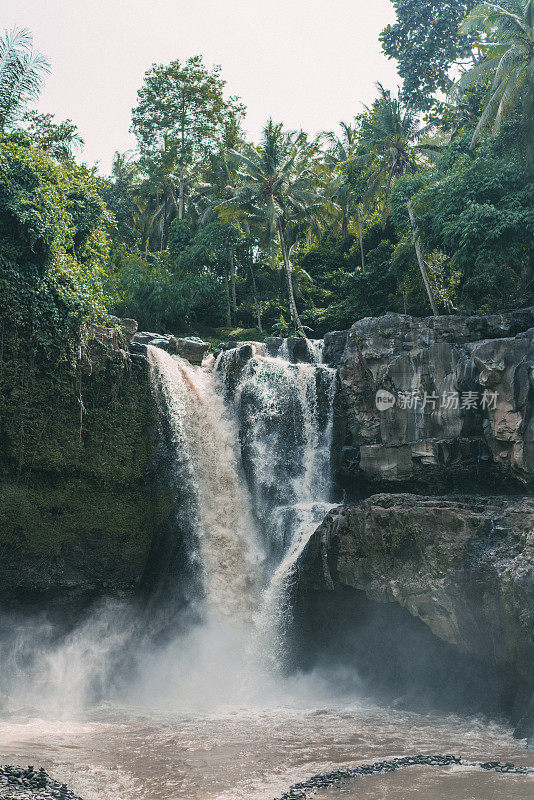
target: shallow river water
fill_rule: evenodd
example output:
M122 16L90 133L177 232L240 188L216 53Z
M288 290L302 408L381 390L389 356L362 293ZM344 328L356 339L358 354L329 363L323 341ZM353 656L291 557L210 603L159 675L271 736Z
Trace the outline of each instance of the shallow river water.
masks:
M87 800L272 800L296 782L314 774L342 766L408 755L441 753L457 755L472 761L501 760L534 767L534 753L512 738L510 728L482 719L409 713L363 704L355 704L342 708L235 708L202 715L149 715L118 707L102 707L73 721L16 716L0 722L0 758L1 762L42 765ZM315 795L320 800L394 800L533 800L534 778L483 772L478 769L457 766L446 768L413 767L392 774L372 776Z
M104 602L70 632L58 632L48 618L5 620L0 667L0 763L41 766L86 800L273 800L295 783L335 768L417 754L450 754L474 761L499 760L534 767L534 754L512 738L512 729L483 719L409 713L358 700L358 679L331 663L325 676L282 677L288 597L297 559L330 505L330 456L333 421L334 371L318 362L293 365L283 358L265 357L260 346L240 374L239 389L225 405L235 374L231 354L199 369L152 347L149 352L155 393L169 430L169 483L177 488L176 529L169 530L169 548L161 554L161 584L141 616L136 603ZM446 768L411 767L403 772L369 777L316 795L318 799L409 800L534 800L533 777L490 774L467 766ZM203 624L186 624L175 610L191 591L189 601ZM185 576L172 570L175 541L187 550ZM75 711L91 704L95 686L103 690L95 696L122 700L87 712ZM123 692L113 691L118 673L124 678ZM218 369L229 378L223 393ZM166 631L162 644L152 629ZM244 479L243 451L246 455L248 482ZM53 719L54 709L62 709L64 716ZM348 685L349 696L338 689Z

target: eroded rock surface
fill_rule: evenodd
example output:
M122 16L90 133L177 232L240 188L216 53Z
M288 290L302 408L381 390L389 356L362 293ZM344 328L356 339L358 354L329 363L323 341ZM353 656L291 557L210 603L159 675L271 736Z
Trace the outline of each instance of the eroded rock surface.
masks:
M333 363L339 362L340 389L337 401L336 461L342 475L355 486L363 479L377 486L418 484L439 489L463 481L492 481L497 486L504 480L520 485L534 486L534 308L503 314L472 317L450 316L419 320L398 314L360 320L346 333L332 333L325 336L325 357ZM393 406L381 410L377 407L377 392L387 392Z
M362 590L370 599L383 603L398 603L426 624L435 636L464 652L517 674L528 692L534 687L534 500L493 498L425 498L414 495L378 494L367 499L357 506L336 508L330 512L310 540L300 559L298 587L299 595L315 591L342 592L348 589ZM532 735L525 719L525 735Z
M165 335L142 331L144 332L135 333L130 348L131 352L143 355L146 354L146 348L148 344L163 349L169 353L178 355L196 366L200 366L206 353L209 348L209 343L202 341L199 337L178 338L171 335Z

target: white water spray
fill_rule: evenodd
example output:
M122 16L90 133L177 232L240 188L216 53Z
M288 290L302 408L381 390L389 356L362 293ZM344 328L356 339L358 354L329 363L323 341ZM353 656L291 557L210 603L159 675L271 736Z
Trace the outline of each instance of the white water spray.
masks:
M2 691L11 708L59 709L68 715L105 698L163 710L206 711L226 705L278 701L295 693L295 681L280 679L276 669L283 651L290 586L297 558L329 507L333 372L320 363L293 363L283 358L266 356L263 345L252 345L228 387L231 363L240 353L232 351L197 368L156 348L148 347L152 386L163 416L173 470L171 483L180 493L174 526L166 534L185 544L189 566L200 578L186 596L195 613L181 617L183 604L159 606L157 591L145 609L142 602L105 601L75 627L64 633L46 618L23 620L5 639L11 655L0 678L0 703ZM161 580L179 595L184 573L171 561L161 563ZM308 693L311 685L301 686Z
M153 381L163 394L171 428L176 457L175 469L179 470L179 479L190 481L197 499L197 506L194 510L200 562L207 607L210 612L231 616L237 614L246 618L257 604L262 558L245 482L240 472L237 431L225 408L222 396L217 390L213 371L191 366L181 358L171 356L153 346L148 349Z
M287 342L283 342L276 357L267 357L257 351L244 367L232 397L241 426L241 438L244 444L244 457L256 515L260 522L270 555L270 574L256 618L256 623L271 665L277 666L283 654L286 628L290 613L290 590L297 562L310 537L331 506L331 482L330 461L333 421L333 394L335 390L335 371L322 364L322 348L316 343L307 349L316 361L312 363L290 363ZM227 377L231 374L238 352L221 355L219 367Z

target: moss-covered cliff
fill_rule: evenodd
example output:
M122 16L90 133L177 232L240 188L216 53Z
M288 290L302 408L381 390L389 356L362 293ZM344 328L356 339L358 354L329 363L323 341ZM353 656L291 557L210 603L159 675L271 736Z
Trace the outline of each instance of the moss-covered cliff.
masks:
M75 371L66 367L53 374L38 373L27 363L17 369L14 362L4 363L10 380L3 380L0 403L0 594L4 599L41 592L119 592L135 588L142 575L157 522L157 507L151 471L153 461L155 416L146 360L129 357L125 351L109 342L91 341L82 367Z

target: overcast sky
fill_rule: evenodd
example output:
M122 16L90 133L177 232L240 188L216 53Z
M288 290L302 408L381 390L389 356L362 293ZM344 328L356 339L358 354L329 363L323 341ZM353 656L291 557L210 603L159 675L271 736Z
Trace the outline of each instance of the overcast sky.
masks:
M220 63L229 93L239 95L248 108L245 129L255 139L269 115L291 128L302 128L312 133L335 127L340 119L349 120L374 98L376 80L394 89L398 82L394 65L382 56L377 35L394 17L390 0L19 0L0 16L1 28L28 27L33 31L35 46L50 59L52 68L39 102L39 110L54 113L59 119L72 118L86 142L84 161L100 163L101 172L108 173L114 151L135 147L135 141L129 132L131 112L146 69L154 62L163 63L201 53L209 66Z

